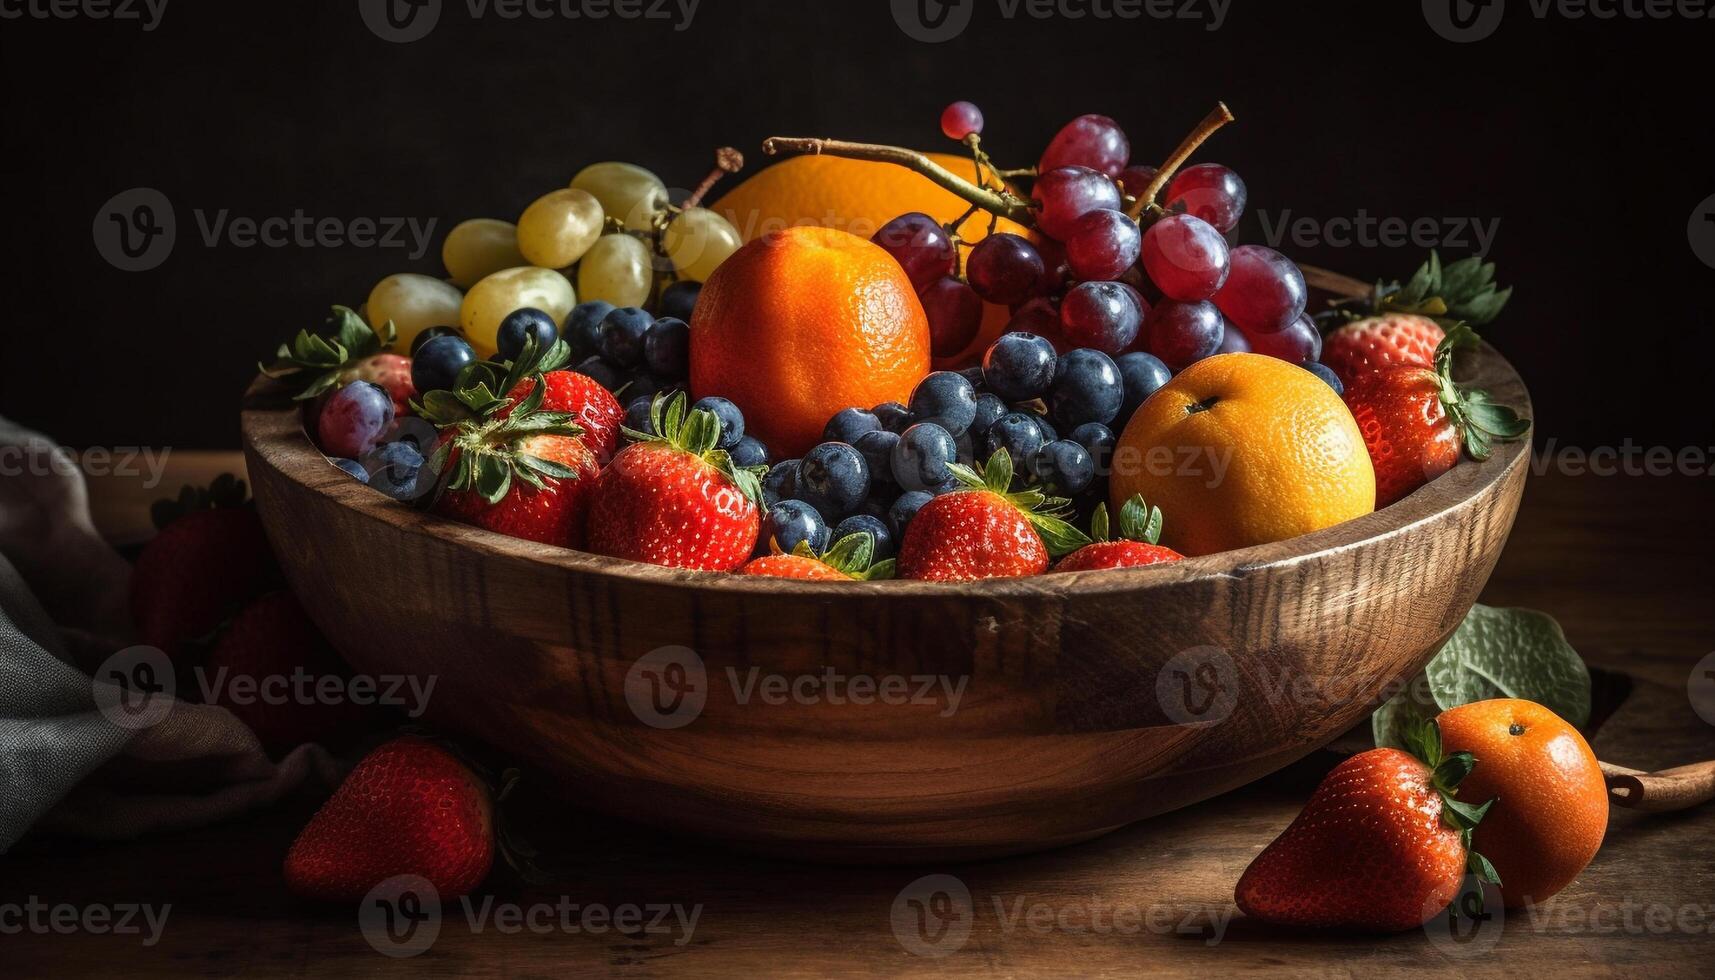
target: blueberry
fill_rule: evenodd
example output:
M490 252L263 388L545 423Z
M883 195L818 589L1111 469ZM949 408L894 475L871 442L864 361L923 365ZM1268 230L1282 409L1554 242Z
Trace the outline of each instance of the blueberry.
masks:
M906 529L911 520L922 506L934 498L932 494L920 491L909 491L902 494L891 506L888 513L888 519L893 529L897 540L903 541Z
M1122 355L1114 361L1121 375L1125 393L1123 404L1113 421L1117 427L1122 427L1146 399L1171 379L1171 370L1158 358L1148 353L1134 352Z
M576 366L575 370L593 379L610 391L615 391L630 380L629 376L610 364L597 354L588 358Z
M805 502L792 499L782 499L769 507L762 529L761 542L766 547L770 541L783 552L791 553L800 542L808 542L812 550L818 554L826 551L830 536L829 528L817 509Z
M985 385L981 365L959 369L956 373L965 378L972 386L974 390L981 391Z
M347 458L335 458L330 461L360 482L368 483L369 474L362 464L355 460Z
M687 377L689 368L689 329L684 320L673 317L657 319L647 333L644 340L645 362L650 372L662 379L681 379Z
M1030 460L1031 473L1041 482L1050 484L1062 494L1069 495L1080 493L1092 484L1095 474L1095 464L1089 452L1076 442L1069 440L1058 440L1046 444Z
M630 368L640 365L643 360L645 338L655 319L638 307L622 307L611 310L601 321L598 348L604 359L617 367Z
M852 513L868 496L870 485L869 468L864 456L849 444L838 442L824 442L811 449L800 462L794 497L814 505L825 517L831 519Z
M984 459L1003 449L1007 451L1017 472L1022 473L1027 463L1046 442L1043 431L1032 414L1022 412L1009 412L996 421L990 428L985 438L985 450Z
M1332 369L1317 361L1306 361L1301 365L1306 369L1330 385L1337 395L1343 395L1344 387L1341 381Z
M334 391L323 405L315 424L321 448L331 456L354 458L361 457L377 445L392 425L395 412L393 401L386 391L371 382L355 381Z
M1056 424L1070 429L1089 421L1108 423L1117 416L1124 402L1125 390L1118 368L1107 354L1091 349L1077 349L1059 359L1049 398L1050 414Z
M419 393L440 390L450 390L454 385L461 370L476 360L473 348L461 337L454 335L443 335L432 339L423 344L412 359L412 383Z
M627 404L639 398L653 398L657 395L674 389L669 385L661 383L645 370L620 372L620 386L613 391Z
M952 436L942 427L933 423L919 423L911 426L902 433L899 442L893 447L890 462L895 482L907 490L926 491L938 490L954 479L947 465L957 459L957 446Z
M564 335L575 357L587 357L599 353L602 321L616 307L604 301L594 300L578 304L570 313L565 324Z
M825 427L822 436L824 441L842 442L855 445L859 436L882 428L881 422L874 413L860 408L851 407L842 409L831 418Z
M1098 475L1105 475L1109 469L1116 443L1116 436L1109 427L1100 423L1090 422L1079 426L1071 432L1069 439L1082 446L1091 457Z
M733 463L738 466L744 467L768 465L768 449L761 441L750 435L744 435L729 452Z
M544 352L559 339L559 329L553 318L545 312L538 309L526 307L512 311L502 320L497 330L496 344L500 360L515 361L522 354L527 338L534 338L538 349Z
M423 471L424 457L411 443L401 441L381 445L361 458L360 463L370 474L368 483L394 499L404 501L415 501L433 488L433 476Z
M903 432L912 423L910 411L907 407L898 402L887 402L875 407L872 411L884 429L897 433Z
M895 556L895 544L892 533L886 522L874 516L866 514L858 514L846 518L839 523L831 534L830 543L836 543L841 539L851 534L870 533L874 540L874 549L872 553L872 561L879 562Z
M1008 412L1006 404L997 395L985 392L976 396L975 415L969 429L970 435L978 439L982 438L995 421Z
M623 423L624 427L650 435L655 435L652 419L652 409L653 399L647 396L643 396L632 399L627 403L626 412Z
M931 373L921 380L911 394L909 405L913 420L918 423L934 423L951 435L958 436L968 431L976 416L975 391L969 380L954 372L939 371Z
M1044 443L1055 441L1059 438L1058 431L1046 416L1032 412L1028 412L1036 422L1042 433Z
M703 285L695 281L682 280L671 284L662 290L658 306L659 316L675 318L688 322L692 315L693 310Z
M412 338L409 348L409 355L414 358L422 346L428 341L437 337L446 336L462 337L462 333L456 327L448 326L433 326L421 331Z
M894 482L891 463L893 450L900 440L899 434L884 430L874 430L862 434L851 444L864 456L873 484L890 484Z
M698 399L692 406L692 410L702 410L712 413L720 423L720 434L716 448L730 450L735 447L744 435L745 425L743 414L736 404L725 398L714 396Z
M985 354L983 364L984 379L988 389L1009 402L1026 401L1041 397L1047 392L1056 374L1056 354L1053 345L1045 338L1030 333L1012 332L999 337Z
M778 500L792 498L796 490L796 480L801 460L792 459L774 463L762 481L765 502L771 504Z

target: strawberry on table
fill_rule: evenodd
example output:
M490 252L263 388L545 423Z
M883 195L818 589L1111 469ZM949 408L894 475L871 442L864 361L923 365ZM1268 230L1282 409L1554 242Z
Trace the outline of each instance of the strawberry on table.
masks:
M958 463L950 464L951 473L968 488L938 495L918 509L907 529L898 560L900 577L936 581L969 581L986 578L1038 575L1047 571L1051 557L1067 554L1090 543L1089 538L1057 516L1066 502L1034 490L1010 492L1013 470L1011 457L1004 448L992 454L982 475Z
M1091 542L1063 558L1055 567L1056 571L1065 572L1138 567L1182 560L1184 556L1174 550L1157 544L1164 521L1160 509L1147 507L1140 493L1129 498L1121 508L1118 530L1120 538L1110 540L1106 504L1097 504L1091 520Z
M753 559L739 569L739 574L822 581L872 581L892 578L895 572L895 561L891 559L873 563L875 536L867 531L843 536L822 555L817 555L807 541L800 541L792 553L777 553Z

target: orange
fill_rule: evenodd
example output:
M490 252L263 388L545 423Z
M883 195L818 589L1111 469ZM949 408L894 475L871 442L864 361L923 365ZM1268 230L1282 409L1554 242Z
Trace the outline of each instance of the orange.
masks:
M1501 891L1508 908L1543 901L1562 890L1589 864L1603 842L1609 814L1608 792L1597 760L1581 733L1546 707L1524 699L1493 699L1452 708L1438 716L1445 752L1469 751L1476 757L1475 769L1459 784L1458 800L1474 805L1495 801L1473 832L1473 848L1491 861L1501 879Z
M691 389L698 398L717 394L733 400L745 414L746 431L763 441L776 459L797 457L818 442L827 421L841 409L905 400L930 367L930 335L926 317L903 270L883 249L862 238L831 228L798 225L743 245L715 271L703 286L691 322Z
M1297 365L1259 354L1231 353L1194 363L1143 403L1120 436L1112 463L1111 507L1116 511L1136 493L1161 510L1167 519L1160 543L1186 555L1201 555L1291 538L1370 513L1374 509L1375 475L1361 434L1346 405L1328 384Z

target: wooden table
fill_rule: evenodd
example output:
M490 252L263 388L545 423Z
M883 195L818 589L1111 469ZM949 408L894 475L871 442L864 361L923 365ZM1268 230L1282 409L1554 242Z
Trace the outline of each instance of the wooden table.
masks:
M953 867L821 867L759 861L708 845L571 814L532 830L552 850L559 878L544 888L498 873L477 906L480 932L458 905L445 911L433 946L412 959L382 957L366 940L353 911L300 904L283 893L277 868L286 848L315 805L311 800L207 830L118 844L34 839L0 861L0 903L172 905L157 944L145 948L139 935L0 933L0 961L7 977L80 973L208 975L299 973L361 977L381 972L494 976L587 974L726 976L791 975L1203 975L1368 976L1429 970L1451 974L1708 976L1715 951L1715 808L1650 818L1616 809L1603 851L1575 884L1535 912L1515 911L1481 926L1466 944L1429 929L1388 937L1318 935L1269 929L1233 916L1231 886L1247 863L1291 818L1332 758L1320 754L1257 785L1083 845L1037 856ZM1484 601L1551 610L1591 664L1632 677L1635 690L1595 737L1596 752L1606 760L1651 769L1715 756L1715 728L1694 714L1686 694L1693 665L1715 648L1715 609L1709 602L1709 479L1543 475L1532 480L1512 541ZM581 929L581 909L594 905L615 912L635 904L646 922L657 905L697 911L689 934L670 914L657 929ZM577 904L572 932L557 927L504 932L498 907L544 908L557 921L560 902Z

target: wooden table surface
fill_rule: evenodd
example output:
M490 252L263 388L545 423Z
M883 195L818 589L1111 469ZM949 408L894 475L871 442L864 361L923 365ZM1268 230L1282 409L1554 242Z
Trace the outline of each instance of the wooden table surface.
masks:
M1554 975L1709 976L1715 965L1715 805L1676 815L1643 816L1616 809L1603 850L1576 883L1544 906L1491 919L1462 941L1436 928L1387 937L1311 934L1270 929L1235 916L1231 886L1250 859L1289 822L1332 757L1321 753L1256 785L1083 845L1029 857L949 867L820 867L757 860L708 845L570 813L532 830L557 866L555 883L538 887L498 873L471 906L445 909L433 945L414 958L383 957L367 940L353 911L300 904L282 892L278 870L282 854L315 805L309 800L201 831L108 845L38 837L0 860L0 962L7 977L108 974L368 976L385 971L432 975L840 976L896 974L1006 976L1204 975L1365 976L1412 972ZM1484 597L1488 603L1550 610L1591 664L1632 677L1634 690L1593 741L1602 759L1652 769L1715 756L1715 728L1694 713L1687 692L1694 666L1715 648L1708 477L1569 477L1548 472L1532 478L1513 539ZM156 944L135 936L8 929L7 906L171 905ZM584 914L590 906L623 915L632 904L647 928L616 929ZM111 523L126 510L96 487L97 507ZM508 916L527 912L536 924L513 928ZM571 906L572 931L561 927L561 905Z

